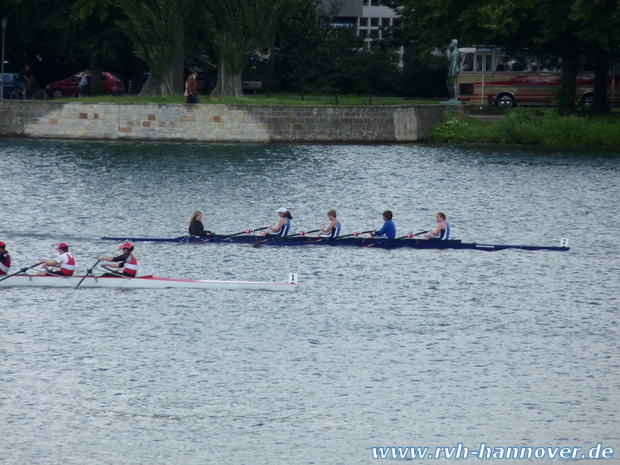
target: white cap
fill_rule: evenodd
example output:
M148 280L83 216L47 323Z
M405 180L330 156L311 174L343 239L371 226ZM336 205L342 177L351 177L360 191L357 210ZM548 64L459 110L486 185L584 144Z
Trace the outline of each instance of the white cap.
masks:
M284 213L288 212L288 211L285 207L281 207L275 212L280 213Z

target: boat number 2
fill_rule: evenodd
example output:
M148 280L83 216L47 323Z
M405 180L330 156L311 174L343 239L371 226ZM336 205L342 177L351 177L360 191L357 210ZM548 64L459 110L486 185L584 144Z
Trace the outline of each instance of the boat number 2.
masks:
M561 241L561 247L568 247L569 243L569 242L568 238L562 238Z

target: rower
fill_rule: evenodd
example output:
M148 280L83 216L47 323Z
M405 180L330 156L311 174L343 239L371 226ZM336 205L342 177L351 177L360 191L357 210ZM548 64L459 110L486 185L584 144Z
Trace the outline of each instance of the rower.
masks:
M203 215L201 211L195 211L190 220L189 227L189 234L193 236L202 236L211 235L214 234L210 231L205 230L202 221Z
M51 267L58 267L58 270L51 270L46 268L44 272L40 272L39 275L49 275L68 276L72 276L76 268L75 260L73 256L69 251L69 244L62 242L56 248L60 254L55 260L41 260L40 264Z
M9 254L6 250L6 246L4 242L0 241L0 276L8 274L11 264L11 259Z
M138 262L132 253L135 247L131 243L127 242L120 246L119 248L123 253L116 257L99 257L102 261L113 262L109 265L101 265L105 268L111 267L116 268L122 268L122 272L116 273L107 273L103 276L116 276L120 275L130 277L136 277L138 269Z
M260 233L261 236L274 237L287 237L290 227L292 218L291 214L286 207L282 207L275 211L279 214L280 219L279 223L275 226L269 226L265 232Z
M396 229L395 225L392 220L393 216L392 211L388 210L383 213L383 218L384 224L379 231L373 230L371 234L374 239L374 237L381 238L394 239L396 236Z
M327 214L328 219L330 220L330 224L325 228L321 229L320 237L335 238L340 235L341 227L341 223L337 219L337 214L335 210L330 210Z
M435 218L438 224L437 228L433 230L429 230L427 236L426 234L425 239L442 240L448 240L450 235L450 224L446 220L446 215L442 212L438 212Z

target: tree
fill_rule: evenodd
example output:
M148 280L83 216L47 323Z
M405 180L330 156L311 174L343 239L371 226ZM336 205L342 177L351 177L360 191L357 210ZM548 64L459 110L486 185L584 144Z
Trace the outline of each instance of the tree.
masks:
M209 0L205 5L212 16L210 27L213 33L214 47L219 56L217 82L212 96L242 96L241 75L246 58L250 53L256 50L263 50L271 45L279 23L285 14L295 10L298 6L298 0Z
M586 43L595 56L595 83L593 112L598 113L606 112L607 78L612 60L618 57L618 51L620 47L620 3L616 0L577 0L573 3L570 16L579 26L577 33L582 41Z
M118 0L117 4L123 11L128 19L124 21L119 21L119 25L134 44L134 53L150 66L150 74L140 94L144 96L177 94L182 92L183 86L184 56L184 23L192 10L195 0Z
M576 77L579 71L579 62L580 54L587 45L583 39L587 36L583 17L588 14L585 6L581 8L581 15L576 14L575 5L581 2L592 2L596 4L617 4L616 0L549 0L542 2L538 0L393 0L403 5L402 12L409 29L419 44L429 47L445 47L451 37L458 37L461 43L495 44L510 49L526 47L533 49L540 48L558 53L562 59L562 87L559 93L560 108L565 112L571 111L574 106L575 87Z

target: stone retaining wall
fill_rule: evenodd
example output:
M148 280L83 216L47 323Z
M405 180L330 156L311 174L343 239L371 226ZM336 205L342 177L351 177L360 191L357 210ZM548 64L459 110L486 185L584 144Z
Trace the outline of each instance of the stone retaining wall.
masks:
M236 105L132 104L65 102L11 101L0 101L0 136L20 136L46 138L141 140L181 140L223 142L263 142L366 143L411 142L425 139L432 125L442 117L446 107L438 105L398 106L292 106Z

